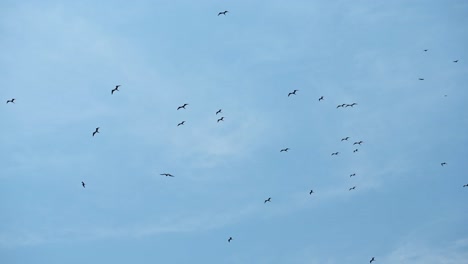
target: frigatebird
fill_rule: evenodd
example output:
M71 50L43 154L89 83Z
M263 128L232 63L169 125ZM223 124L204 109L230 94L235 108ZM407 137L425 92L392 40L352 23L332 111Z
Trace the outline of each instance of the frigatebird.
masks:
M353 150L353 153L358 152L358 149L354 149L356 150Z
M174 177L172 174L168 173L164 173L160 174L160 175L168 177Z
M355 186L351 187L353 188L349 188L349 191L353 190L357 187Z
M360 145L364 142L362 141L357 141L359 142L354 142L353 145L357 145L356 144Z
M455 63L456 63L459 61L457 60L452 61Z
M183 121L179 123L178 124L177 126L184 125L185 121Z
M447 163L446 162L442 162L441 165L442 166L446 165Z
M420 81L424 80L424 78L419 78Z
M468 187L468 184L464 184L466 185L463 185L463 187Z
M289 148L283 148L285 149L281 149L280 152L288 152Z
M313 190L310 190L309 194L310 196L313 192L314 194Z
M178 107L177 110L181 109L181 108L185 109L185 107L189 104L185 103L183 105Z
M216 115L222 112L222 109L219 109L216 113Z
M350 177L356 176L356 174L354 173L349 176Z
M324 100L324 96L322 96L317 100L319 101Z
M373 256L370 261L371 264L373 261L375 261L375 258Z
M226 15L226 13L230 12L226 10L226 11L219 12L218 15L218 16L222 14L225 15Z
M222 117L218 119L217 121L219 124L220 121L224 121L224 117Z
M348 137L344 137L346 138L342 138L341 141L346 141L350 138Z
M111 90L111 96L115 91L119 91L118 88L122 85L116 85L114 89Z
M82 180L81 184L82 183L83 188L85 188L85 184Z
M264 201L264 203L269 202L271 202L271 197L270 197Z
M334 156L332 155L338 155L339 153L340 152L335 152L330 155Z
M6 104L10 103L14 103L15 99L16 98L12 98L12 99L6 101Z
M99 132L99 128L98 126L92 134L93 138L97 132L98 134Z
M424 49L424 52L427 52L428 50L429 49Z
M288 97L291 95L296 95L296 92L300 90L295 90L297 89L293 90L293 92L288 93Z
M229 242L234 239L231 237L229 237L228 242Z

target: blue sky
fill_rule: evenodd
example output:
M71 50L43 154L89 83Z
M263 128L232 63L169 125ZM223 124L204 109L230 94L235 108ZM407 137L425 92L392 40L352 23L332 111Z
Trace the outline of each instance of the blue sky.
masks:
M448 264L468 263L468 188L461 187L468 182L468 117L466 107L468 74L468 1L278 1L177 1L1 1L0 6L0 68L0 100L16 99L15 104L0 104L1 131L0 136L0 263L34 263L281 263L302 264L367 263L374 256L377 263ZM222 109L226 121L217 123L216 110ZM357 106L337 109L338 104L355 102ZM364 140L357 153L352 142ZM116 84L121 84L119 93L109 94ZM175 110L184 103L189 103L185 110ZM226 16L216 16L223 10L230 10ZM294 88L299 90L296 95L287 96ZM172 173L175 177L163 177L160 173ZM92 137L95 128L100 126L100 133ZM287 154L278 151L289 146ZM271 204L262 202L271 196Z

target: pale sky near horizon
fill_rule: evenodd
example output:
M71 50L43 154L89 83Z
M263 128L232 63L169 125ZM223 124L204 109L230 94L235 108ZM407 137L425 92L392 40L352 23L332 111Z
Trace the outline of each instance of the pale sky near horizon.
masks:
M468 116L466 105L468 97L468 0L324 1L291 0L127 1L6 1L0 1L0 121L0 264L143 263L205 263L311 264L366 263L375 256L375 264L468 264L468 186ZM340 108L336 106L356 102L356 106ZM96 127L100 127L99 135L91 136ZM114 85L122 85L112 96ZM171 173L175 177L164 177L160 173ZM176 109L187 102L187 109ZM225 17L217 12L229 10ZM15 97L15 103L4 103Z

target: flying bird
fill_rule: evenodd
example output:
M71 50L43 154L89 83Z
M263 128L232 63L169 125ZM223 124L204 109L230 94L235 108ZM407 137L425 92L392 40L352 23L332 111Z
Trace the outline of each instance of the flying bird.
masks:
M360 145L364 142L362 141L357 141L359 142L354 142L353 145L357 145L355 144Z
M179 123L178 124L177 126L184 125L185 121L183 121Z
M342 138L341 141L346 141L350 138L348 137L344 137L346 138Z
M270 197L264 201L264 203L271 202L271 197Z
M219 124L220 121L224 121L224 117L222 117L218 119L217 121Z
M468 184L464 184L466 185L463 185L463 187L468 187Z
M357 103L351 103L353 104L349 104L349 106L354 107L352 106L357 105Z
M228 242L230 242L234 239L232 237L229 237Z
M189 104L185 103L183 105L178 107L177 110L181 109L181 108L185 109L185 107Z
M356 176L356 174L354 173L349 176L350 177Z
M309 194L310 196L313 192L314 194L313 190L310 190Z
M334 156L332 155L338 155L339 153L340 152L335 152L330 155Z
M93 138L97 132L98 134L99 132L99 128L98 126L92 134Z
M446 162L442 162L441 165L442 166L446 165L447 163Z
M172 174L168 173L164 173L160 174L160 175L168 177L174 177Z
M373 261L375 261L375 258L373 256L370 261L371 264Z
M82 183L83 188L85 188L85 184L82 180L81 184Z
M280 152L288 152L289 148L283 148L285 149L281 149Z
M218 109L220 110L216 111L216 115L222 112L222 109Z
M424 80L424 78L419 78L420 81Z
M288 93L288 97L291 95L296 95L296 92L300 90L296 90L296 89L292 92Z
M219 17L221 14L226 15L226 13L230 12L226 10L226 11L219 12L218 15Z
M322 96L317 100L319 101L324 100L324 96Z
M456 63L459 61L457 60L452 61L455 63Z
M13 98L11 99L6 101L6 104L11 103L15 103L14 100L15 102L15 98Z
M349 188L349 191L353 190L357 187L355 186L351 187L353 188Z
M358 152L358 149L354 149L356 150L353 150L353 153Z
M342 104L340 105L339 105L335 108L344 107L348 104Z
M429 49L424 49L424 52L427 52L428 50Z
M116 91L120 91L117 89L122 85L116 85L114 89L111 90L111 94L112 94Z

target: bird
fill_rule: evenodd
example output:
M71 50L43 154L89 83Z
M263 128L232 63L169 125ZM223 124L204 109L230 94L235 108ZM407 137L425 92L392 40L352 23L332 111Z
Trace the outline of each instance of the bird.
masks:
M99 128L98 126L92 134L93 138L97 132L98 134L99 132Z
M226 13L230 12L226 10L226 11L219 12L218 15L219 17L221 14L226 15Z
M335 152L330 155L334 156L332 155L338 155L339 153L340 152Z
M222 112L222 109L218 109L220 110L216 111L216 115Z
M421 79L421 81L425 79L423 78L419 78L420 81Z
M271 197L270 197L264 201L264 203L271 202Z
M457 60L452 61L455 63L456 63L459 61Z
M85 184L86 185L82 180L81 184L82 183L83 188L85 188Z
M122 85L116 85L114 89L111 90L111 94L112 94L116 91L120 91L117 89Z
M373 256L370 261L371 264L373 261L375 261L375 258Z
M310 190L309 194L310 196L313 192L314 194L313 190Z
M324 100L324 96L322 96L317 100L319 101Z
M427 52L428 50L429 49L424 49L424 52Z
M185 109L185 107L189 104L185 103L183 105L178 107L177 110L181 109L181 108Z
M463 187L468 187L468 184L464 184L466 185L463 185Z
M350 177L356 176L356 174L354 173L349 176Z
M441 165L442 166L446 165L447 163L446 162L442 162Z
M174 177L172 174L168 173L164 173L160 174L160 175L168 177Z
M349 106L354 107L352 106L357 105L357 103L351 103L353 104L349 104Z
M283 148L285 149L281 149L280 152L288 152L289 148Z
M349 191L353 190L357 187L355 186L351 187L353 188L349 188Z
M6 101L6 104L10 103L14 103L15 99L16 98L12 98L12 99Z
M364 142L362 141L357 141L359 142L354 142L353 145L357 145L356 144L360 145Z
M224 117L222 117L218 119L217 122L224 121Z
M342 138L341 141L346 141L350 138L348 137L344 137L346 138Z
M353 150L353 153L358 152L358 149L354 149L356 150Z
M291 95L296 95L296 92L300 90L295 90L297 89L293 90L293 92L288 93L288 97Z
M342 107L344 107L348 104L340 104L342 105L338 105L337 108Z
M177 126L184 125L185 121L183 121L179 123L178 124Z
M232 242L230 241L234 239L231 237L229 237L228 242Z

